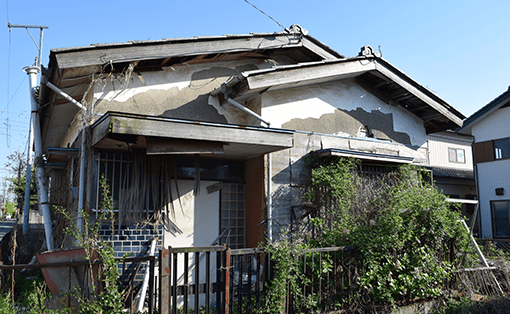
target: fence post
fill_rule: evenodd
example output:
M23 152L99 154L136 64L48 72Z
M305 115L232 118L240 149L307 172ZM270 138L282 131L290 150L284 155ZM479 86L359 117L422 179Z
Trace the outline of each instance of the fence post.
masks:
M225 314L229 314L230 312L230 307L229 309L230 301L230 276L231 252L230 248L227 248L226 253L225 277Z
M167 249L160 249L159 256L159 299L158 297L159 305L159 314L168 314L170 310L169 306L170 304L170 294L171 274L170 251Z

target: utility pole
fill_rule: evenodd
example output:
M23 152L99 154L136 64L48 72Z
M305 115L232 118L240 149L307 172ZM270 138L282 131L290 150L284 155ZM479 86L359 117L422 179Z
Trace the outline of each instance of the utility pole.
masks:
M35 145L36 154L35 158L36 166L36 179L38 191L39 208L43 215L47 249L49 250L53 249L52 225L48 201L48 196L47 183L45 179L44 168L44 162L42 158L42 147L38 112L38 105L35 93L37 86L38 75L41 71L42 48L43 36L43 30L48 28L48 26L36 25L21 25L8 23L8 28L25 28L38 49L38 56L35 62L34 66L23 68L29 76L29 88L31 104L31 117L29 133L29 145L27 157L27 165L25 190L23 232L24 235L28 234L29 228L30 192L31 173L33 160L32 152ZM36 42L29 29L40 29L39 44Z

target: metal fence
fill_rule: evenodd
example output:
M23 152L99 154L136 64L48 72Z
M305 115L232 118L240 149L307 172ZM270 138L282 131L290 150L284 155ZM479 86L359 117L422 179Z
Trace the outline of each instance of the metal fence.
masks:
M175 248L161 249L159 256L159 284L158 305L160 314L173 313L245 313L260 312L268 285L273 277L270 255L265 249L230 249L220 246L213 247ZM301 298L315 299L315 309L326 310L333 309L347 299L352 291L359 265L353 247L332 247L307 250L296 255L303 273L308 280L302 282ZM286 295L284 307L287 314L301 311L304 305L290 295Z

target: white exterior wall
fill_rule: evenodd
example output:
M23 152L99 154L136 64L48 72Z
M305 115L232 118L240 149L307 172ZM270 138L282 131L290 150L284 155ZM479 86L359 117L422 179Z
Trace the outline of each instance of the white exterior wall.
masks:
M477 163L478 188L480 204L480 210L482 226L482 233L483 237L493 237L492 224L491 201L502 200L510 200L510 160L498 160L487 162ZM475 142L479 142L503 138L510 137L510 108L506 108L498 109L497 111L476 123L471 129ZM504 195L500 196L496 195L495 188L504 188Z
M173 201L174 215L172 219L174 227L171 226L164 231L163 247L187 247L210 246L215 239L219 236L219 197L219 191L208 194L207 187L218 182L204 181L200 181L200 194L193 195L194 180L178 180L178 187L180 194L180 203L177 199ZM178 285L184 284L184 254L178 254ZM189 254L188 263L189 267L189 272L188 283L194 283L196 278L194 276L195 254ZM206 283L206 261L203 253L203 259L200 260L200 283ZM212 282L216 281L216 257L212 253L211 258L210 273ZM177 196L177 191L172 181L172 195ZM200 305L205 305L205 298L202 294L200 300ZM179 306L183 305L183 296L178 297ZM194 301L194 296L190 296L189 301L191 305ZM210 295L211 300L215 300L214 294Z
M174 214L172 220L175 227L168 227L169 231L164 233L163 246L181 247L200 246L210 246L219 234L219 191L208 194L207 187L218 182L206 181L200 181L200 194L193 195L194 180L178 180L178 186L180 198L180 203L177 197L177 191L172 181L172 194L176 198L173 202Z
M480 210L482 226L482 233L484 237L493 237L492 226L491 201L502 200L510 200L510 160L497 160L495 161L481 163L477 165L478 171L478 186L480 205ZM495 188L504 188L505 195L498 196L495 192Z
M449 168L465 170L473 170L472 138L456 136L455 134L441 134L432 134L428 136L429 161L429 165L433 167ZM448 148L463 149L465 154L465 163L449 162Z
M479 142L501 138L510 137L510 107L506 108L498 109L497 111L476 123L471 129L472 134L475 138L475 142Z

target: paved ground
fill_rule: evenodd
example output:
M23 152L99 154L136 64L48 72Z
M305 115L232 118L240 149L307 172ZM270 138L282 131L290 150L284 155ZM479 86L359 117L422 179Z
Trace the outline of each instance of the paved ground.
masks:
M5 234L12 230L13 227L16 221L15 219L8 219L6 220L0 221L0 240L2 239Z

